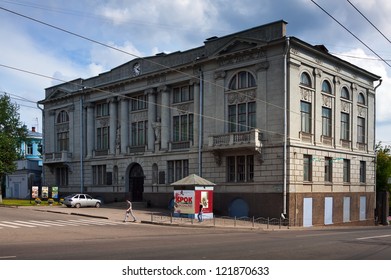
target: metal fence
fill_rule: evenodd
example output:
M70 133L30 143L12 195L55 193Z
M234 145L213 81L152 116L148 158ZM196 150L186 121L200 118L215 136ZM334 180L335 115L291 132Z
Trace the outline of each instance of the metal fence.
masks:
M155 213L151 213L150 220L151 223L169 224L176 225L196 225L208 227L226 227L243 228L266 229L289 229L291 224L289 219L277 218L267 218L259 217L261 218L249 217L237 217L219 216L215 216L211 219L205 219L200 223L196 218L186 217L177 217L170 214Z

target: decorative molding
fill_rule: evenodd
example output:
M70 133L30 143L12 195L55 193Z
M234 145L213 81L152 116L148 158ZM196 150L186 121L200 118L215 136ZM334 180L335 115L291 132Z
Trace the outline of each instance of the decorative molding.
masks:
M331 108L332 106L332 98L330 96L322 95L322 106L325 107Z
M362 117L366 117L367 115L367 108L366 108L362 106L357 106L358 116Z
M216 80L220 79L224 79L226 76L226 71L225 71L219 70L221 71L216 71L214 74L214 79Z
M350 113L350 103L345 101L341 100L341 109L343 112Z
M255 100L256 98L256 90L254 89L249 89L251 90L246 90L231 92L227 93L227 96L228 104L231 105L239 103L250 102Z
M188 104L180 104L176 106L176 109L178 113L179 114L181 115L189 113L190 104L186 103Z
M257 64L256 65L256 70L257 72L264 71L268 69L270 65L269 61L265 61L261 62Z
M300 87L301 99L301 100L309 102L312 102L312 91L308 89Z
M320 68L315 68L314 72L316 77L320 77L319 78L322 76L323 72Z
M131 118L132 122L134 122L143 121L148 119L147 111L145 110L143 111L136 112L131 114Z

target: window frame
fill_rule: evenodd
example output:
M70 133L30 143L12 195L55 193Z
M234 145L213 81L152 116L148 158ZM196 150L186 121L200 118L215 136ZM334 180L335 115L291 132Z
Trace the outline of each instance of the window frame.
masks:
M312 105L310 102L302 101L300 103L301 123L301 131L305 133L312 133ZM307 108L303 107L303 105L308 106Z

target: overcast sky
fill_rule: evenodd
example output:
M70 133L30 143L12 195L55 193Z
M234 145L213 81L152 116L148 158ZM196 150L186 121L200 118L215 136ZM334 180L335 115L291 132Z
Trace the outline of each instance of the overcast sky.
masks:
M0 0L0 94L7 92L20 106L21 120L29 127L36 126L41 133L41 111L36 108L35 102L44 99L44 89L58 83L78 78L87 78L109 70L138 56L148 56L163 52L183 51L195 47L202 46L205 39L214 36L222 36L257 26L280 20L288 21L287 36L294 36L311 44L323 44L333 54L382 77L383 82L377 91L377 140L391 146L391 92L389 91L391 83L391 56L391 31L389 17L391 13L391 1L385 0L276 0L147 0L140 1L126 0L70 0L64 1L42 0ZM123 50L129 54L114 50L37 22L42 22ZM361 42L349 33L346 29L359 38ZM329 15L312 2L322 7ZM339 21L339 25L332 17Z

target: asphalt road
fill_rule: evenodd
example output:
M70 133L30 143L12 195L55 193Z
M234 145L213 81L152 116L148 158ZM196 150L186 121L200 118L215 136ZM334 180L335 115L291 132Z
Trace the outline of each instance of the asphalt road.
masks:
M31 211L25 209L0 207L0 259L7 260L391 260L391 227L370 227L327 229L309 229L273 231L267 231L246 229L185 227L152 225L139 223L128 223L85 217L80 217L55 213Z

